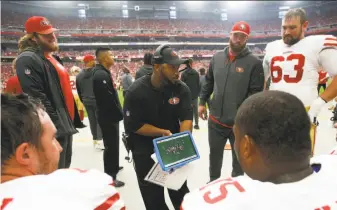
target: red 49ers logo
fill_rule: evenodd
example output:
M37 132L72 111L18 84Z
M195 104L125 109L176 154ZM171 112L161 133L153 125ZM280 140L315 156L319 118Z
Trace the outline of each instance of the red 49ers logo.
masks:
M180 101L180 99L176 97L172 97L174 98L170 98L168 102L173 105L175 105L179 103Z
M50 24L49 20L45 19L40 22L41 26L46 26L50 25Z
M245 28L246 28L244 24L240 24L240 28L241 30L245 30Z

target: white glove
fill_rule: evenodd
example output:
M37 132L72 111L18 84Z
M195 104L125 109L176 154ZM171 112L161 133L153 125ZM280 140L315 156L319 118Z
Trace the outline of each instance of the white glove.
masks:
M319 98L315 99L311 105L309 110L308 113L310 120L312 123L317 124L317 117L320 112L322 108L326 103L321 97L317 97Z

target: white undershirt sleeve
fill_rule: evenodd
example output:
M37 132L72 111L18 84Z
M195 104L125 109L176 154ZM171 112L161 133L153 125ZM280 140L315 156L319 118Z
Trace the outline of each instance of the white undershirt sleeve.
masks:
M329 76L332 77L336 76L337 74L337 48L328 48L330 49L325 49L320 52L319 55L319 63L321 67L322 67L324 71L328 72Z

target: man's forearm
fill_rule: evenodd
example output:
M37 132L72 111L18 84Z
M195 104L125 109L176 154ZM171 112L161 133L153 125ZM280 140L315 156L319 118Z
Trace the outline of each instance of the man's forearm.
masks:
M331 83L326 89L320 96L324 101L328 102L335 98L337 95L337 77L334 77L332 81L331 82Z
M318 82L323 82L325 80L329 78L330 77L326 77L322 79Z
M165 130L154 126L149 124L145 124L135 132L136 134L146 136L161 136L163 135Z
M186 121L182 121L180 124L180 132L188 131L192 132L192 128L193 124L192 120L184 120Z

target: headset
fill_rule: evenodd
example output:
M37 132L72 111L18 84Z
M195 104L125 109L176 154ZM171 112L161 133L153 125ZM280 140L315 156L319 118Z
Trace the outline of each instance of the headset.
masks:
M164 61L163 60L162 51L167 48L171 48L170 47L169 45L164 45L166 44L159 46L156 50L152 59L152 64L163 64Z

